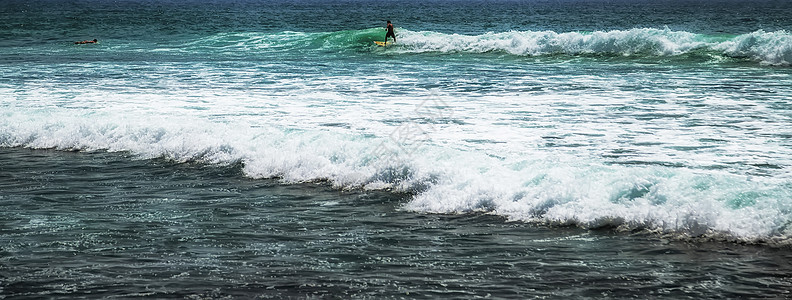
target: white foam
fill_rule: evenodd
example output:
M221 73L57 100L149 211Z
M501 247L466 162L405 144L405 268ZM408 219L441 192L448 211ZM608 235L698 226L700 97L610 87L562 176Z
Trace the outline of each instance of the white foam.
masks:
M777 65L789 65L792 61L792 34L784 30L772 32L767 32L760 30L755 32L741 35L729 41L718 44L715 48L722 50L731 56L746 57L750 57L766 64Z
M787 224L792 212L790 185L782 180L769 178L752 178L728 173L695 171L682 168L614 166L561 154L533 157L529 154L496 158L477 151L464 151L427 146L405 160L383 161L372 160L371 150L384 139L313 130L289 130L213 122L186 117L165 117L154 115L138 115L131 117L101 113L78 114L68 111L50 111L45 113L3 111L4 122L0 123L0 146L88 150L129 151L144 158L161 157L179 161L198 161L216 164L243 162L245 175L256 178L279 178L288 183L325 180L339 188L390 189L417 193L405 208L415 212L449 213L483 212L506 216L514 220L573 225L585 227L620 226L626 229L646 229L697 236L705 234L719 234L742 240L760 240L789 235Z
M783 181L752 179L731 174L705 174L689 170L660 167L633 168L592 163L535 161L526 169L515 171L505 169L472 175L461 171L455 174L465 179L439 183L417 197L405 207L413 211L442 213L489 212L516 220L596 228L606 226L620 227L625 230L644 229L695 236L719 234L742 240L759 240L775 236L788 236L787 227L792 207L788 200L792 197L788 188L783 188ZM474 163L466 160L463 165Z
M497 51L503 51L517 55L573 54L611 54L628 55L637 54L660 55L674 55L689 51L706 44L701 36L687 32L653 29L630 29L632 30L599 31L588 33L573 32L559 33L551 31L515 31L499 33L490 33L471 36L455 34L445 34L425 31L419 32L403 30L399 42L412 51L469 52L479 53Z
M550 55L555 54L578 55L586 54L636 56L675 56L701 49L720 52L732 57L748 57L766 64L779 65L788 65L792 59L792 35L785 31L768 32L760 31L741 35L725 40L721 37L713 37L682 31L675 31L668 29L637 28L628 30L558 33L551 31L516 31L475 35L447 34L429 31L419 31L401 30L399 41L401 52L467 52L471 53L504 52L515 55Z
M712 86L712 78L677 73L691 78L676 79L648 73L622 77L571 72L532 73L534 65L517 69L526 75L510 77L508 85L493 79L493 88L474 95L451 87L436 94L416 89L383 100L377 92L391 86L410 87L416 80L414 75L340 75L270 76L267 84L249 84L259 69L239 67L233 81L226 81L226 70L207 67L163 64L129 79L90 81L80 85L48 80L28 80L20 90L13 86L0 86L0 121L0 147L51 148L69 150L128 151L140 157L223 164L242 162L245 175L255 178L279 178L288 183L323 180L343 189L386 189L414 193L404 209L425 213L492 213L516 220L587 227L616 226L688 235L717 234L744 240L787 239L790 235L788 224L792 217L792 172L792 151L784 137L790 135L788 111L771 106L788 100L783 86L761 97L736 98L731 91L681 91L674 80L684 80L684 86ZM425 142L412 156L386 161L371 153L400 125L416 119L415 108L427 99L442 100L454 115L437 122L420 123L433 128ZM15 77L26 72L51 72L51 66L4 68ZM634 79L654 84L650 92L630 91ZM83 69L77 64L56 66L63 77ZM187 83L169 78L182 72L199 82ZM125 66L96 63L90 69L112 68L121 73ZM629 152L626 158L603 159L616 150ZM755 78L758 85L778 82L779 77ZM689 146L711 146L695 151L677 150ZM668 114L672 117L640 119L652 114ZM585 87L586 91L564 89L569 85ZM715 77L729 87L731 78ZM764 164L778 167L770 170L755 166ZM721 142L701 141L715 137ZM679 48L662 46L672 52Z

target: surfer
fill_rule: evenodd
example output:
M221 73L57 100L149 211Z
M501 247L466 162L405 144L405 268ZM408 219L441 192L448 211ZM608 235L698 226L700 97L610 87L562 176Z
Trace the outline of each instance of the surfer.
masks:
M90 40L80 41L74 42L74 44L94 44L98 42L98 40L96 39L92 39L94 40Z
M394 43L396 42L396 38L393 25L390 20L387 20L387 31L385 39L385 43L387 43L388 37L392 37Z

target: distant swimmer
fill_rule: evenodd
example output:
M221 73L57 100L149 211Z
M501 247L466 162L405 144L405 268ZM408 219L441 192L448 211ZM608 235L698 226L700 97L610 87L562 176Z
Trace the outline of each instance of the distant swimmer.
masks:
M80 41L74 42L74 44L94 44L98 42L98 40L96 39L92 40L90 40Z
M387 20L387 31L385 39L385 43L387 43L388 37L392 37L394 43L396 42L396 38L393 25L390 20Z

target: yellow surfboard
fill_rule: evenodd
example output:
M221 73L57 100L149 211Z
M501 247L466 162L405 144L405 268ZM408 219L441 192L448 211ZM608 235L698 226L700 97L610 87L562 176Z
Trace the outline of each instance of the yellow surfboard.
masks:
M388 45L388 43L387 42L379 41L374 41L375 44L379 46L383 46L383 47ZM391 45L394 43L392 42L389 44Z

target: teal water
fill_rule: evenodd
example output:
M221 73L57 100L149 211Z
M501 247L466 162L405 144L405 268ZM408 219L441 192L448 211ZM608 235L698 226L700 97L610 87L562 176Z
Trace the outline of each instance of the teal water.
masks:
M2 260L0 296L143 296L164 297L283 296L462 297L632 297L649 294L661 297L783 297L788 290L787 261L792 215L792 31L791 4L784 1L432 1L3 1L0 11L0 146L3 152L0 182ZM383 39L385 19L396 24L397 44L377 48L372 42ZM601 266L613 242L626 255ZM74 263L59 264L66 256L79 258ZM73 44L96 38L99 44ZM540 261L551 251L553 263ZM593 288L592 276L605 285ZM698 264L699 254L713 257ZM563 288L584 281L580 288Z

